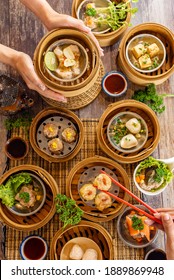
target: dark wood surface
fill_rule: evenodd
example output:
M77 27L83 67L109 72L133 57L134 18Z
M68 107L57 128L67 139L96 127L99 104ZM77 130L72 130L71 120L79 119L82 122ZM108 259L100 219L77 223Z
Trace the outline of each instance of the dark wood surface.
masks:
M32 57L35 49L42 36L47 32L42 23L28 10L19 1L13 0L0 0L0 42L5 45L28 54ZM139 3L135 5L138 7L138 12L135 17L131 21L133 26L145 22L156 22L164 25L174 32L173 15L174 17L174 6L172 0L139 0ZM160 125L161 127L161 136L159 145L153 154L154 157L159 158L168 158L174 156L174 115L173 111L174 105L174 98L167 98L165 101L166 109L164 113L159 116ZM76 111L75 113L82 118L99 118L108 105L116 101L112 98L107 98L102 91L94 102L82 109ZM174 188L172 182L163 194L153 198L145 197L144 199L150 203L153 207L170 207L174 206L173 200L174 196ZM116 58L119 42L112 46L104 48L104 56L102 60L105 68L105 72L117 69ZM6 139L6 131L4 125L5 116L0 116L0 130L1 134L0 141L0 174L2 174L5 168L6 158L3 152L4 146ZM63 1L59 0L49 0L50 5L59 13L71 14L71 7L72 1L70 0ZM158 86L157 86L158 93L174 93L174 75L164 83ZM6 74L18 80L22 80L14 69L0 63L0 74ZM48 106L37 93L35 93L36 101L35 105L32 109L32 114L34 115L42 109ZM140 87L129 82L129 88L125 98L130 98L133 90ZM164 247L164 236L160 233L156 244L161 247Z

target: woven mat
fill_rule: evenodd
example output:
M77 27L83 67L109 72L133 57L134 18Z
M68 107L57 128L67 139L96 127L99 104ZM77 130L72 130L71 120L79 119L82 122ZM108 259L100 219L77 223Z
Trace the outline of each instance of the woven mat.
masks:
M45 97L41 96L45 101L46 102L50 105L57 108L63 107L64 108L74 110L79 109L88 105L89 104L97 97L101 90L101 82L102 78L104 75L104 67L101 61L100 60L100 65L99 74L97 79L91 88L90 88L86 91L82 92L80 95L72 97L69 97L67 98L68 102L66 103L59 102Z
M68 162L58 164L54 163L51 164L40 157L33 151L31 147L27 158L23 160L19 161L9 161L9 168L22 164L30 164L37 165L45 169L55 178L59 188L59 192L65 193L65 181L68 174L71 169L75 164L84 159L96 155L107 156L101 151L98 145L96 135L96 128L98 123L97 119L87 119L83 120L82 119L85 130L85 141L83 146L81 150L74 159ZM6 228L5 255L6 259L11 260L20 259L19 250L19 246L21 242L24 237L30 234L38 234L45 238L49 245L53 237L56 232L61 226L57 214L55 214L51 221L46 225L40 229L36 231L28 232L23 232L12 229L7 226ZM116 223L117 219L116 218L111 221L107 222L101 224L110 234L113 240L114 254L114 259L124 259L139 260L144 258L144 249L136 249L125 246L119 238L116 229ZM12 132L12 136L21 136L26 138L27 136L22 129L14 129ZM126 170L131 180L133 171L134 165L122 165ZM138 196L137 189L131 187L133 192ZM49 252L46 258L49 259ZM130 186L133 186L132 181Z

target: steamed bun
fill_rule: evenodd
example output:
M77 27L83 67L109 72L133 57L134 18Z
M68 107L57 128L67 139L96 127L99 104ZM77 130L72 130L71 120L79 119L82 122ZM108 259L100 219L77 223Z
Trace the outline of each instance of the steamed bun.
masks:
M70 252L69 257L74 260L81 260L84 254L84 252L81 247L77 244L74 244L76 245L72 245L74 246L72 247Z
M94 249L87 249L84 254L82 260L97 260L98 255L96 250Z

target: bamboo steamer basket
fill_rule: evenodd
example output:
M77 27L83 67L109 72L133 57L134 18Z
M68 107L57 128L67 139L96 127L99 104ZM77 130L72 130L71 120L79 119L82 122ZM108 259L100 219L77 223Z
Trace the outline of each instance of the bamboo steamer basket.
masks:
M97 243L101 250L103 255L103 260L113 260L114 258L114 254L112 242L112 239L110 235L106 230L105 228L100 225L99 224L87 221L81 221L78 225L70 226L65 229L65 230L61 229L57 231L52 240L50 246L50 259L53 260L60 260L60 254L63 247L68 241L74 238L79 237L86 237L91 239Z
M70 172L67 178L66 187L66 194L76 201L77 206L79 206L84 212L83 216L84 218L94 222L104 222L109 221L113 219L119 215L124 209L125 205L114 200L112 204L109 208L103 210L102 212L91 206L86 204L81 198L79 194L77 185L79 181L81 174L87 170L87 169L99 166L103 166L105 168L109 168L117 177L119 182L127 188L130 189L130 184L128 176L125 170L117 163L105 157L96 156L85 159L74 166L74 167ZM119 190L118 197L128 201L128 197L127 193L120 189Z
M84 129L83 125L81 121L76 115L76 114L66 109L62 108L46 108L37 114L33 120L30 127L30 142L32 147L37 154L44 159L52 163L52 162L59 163L68 161L75 157L80 150L83 144L84 140ZM70 120L75 127L77 131L78 135L78 140L76 145L73 150L63 157L54 157L49 154L45 153L39 146L36 138L37 132L39 125L45 121L47 119L55 116L59 116L66 119Z
M126 31L129 25L131 18L131 14L129 13L128 12L126 20L127 24L124 25L117 30L108 32L103 34L95 34L95 36L97 39L101 47L105 47L110 46L114 44L122 38ZM72 5L72 16L76 18L77 18L76 12L78 7L83 0L73 0ZM130 7L130 4L127 5ZM113 2L115 1L110 0Z
M141 161L151 155L156 148L159 142L160 136L160 127L158 119L156 115L153 110L143 103L138 101L132 100L122 100L109 105L101 117L97 129L97 138L100 148L109 156L118 162L127 164ZM147 125L148 129L148 136L147 140L145 144L141 149L136 152L127 154L127 153L120 152L113 147L110 143L107 137L107 127L111 119L117 114L124 111L137 113L144 119Z
M55 213L56 210L54 200L55 200L55 196L58 194L58 190L56 182L54 179L47 171L40 167L33 165L20 165L12 168L1 176L0 180L0 184L2 184L13 174L17 173L21 171L28 171L38 175L45 184L46 190L46 200L43 206L37 213L30 216L20 216L16 215L9 211L7 207L1 203L0 204L0 216L4 223L10 227L16 229L16 230L27 231L31 231L36 230L42 227L49 222Z
M62 94L67 97L77 96L85 90L88 90L96 80L98 76L99 69L100 59L97 47L95 45L88 35L80 31L73 29L68 29L57 29L50 32L43 37L36 48L33 61L36 72L43 81L47 86L49 88L53 90ZM58 40L65 39L65 38L77 41L79 43L87 50L89 63L86 70L84 75L78 79L73 82L68 82L58 81L49 76L47 72L45 71L44 66L43 58L44 54L51 44Z
M117 61L120 68L125 74L130 81L136 84L145 86L150 83L154 83L156 85L162 84L164 82L174 73L174 34L166 27L160 24L156 23L144 23L136 26L129 30L124 36L119 46ZM166 59L163 65L156 71L149 73L145 74L137 71L131 67L126 58L126 46L132 37L144 33L151 34L159 38L163 43L166 49Z

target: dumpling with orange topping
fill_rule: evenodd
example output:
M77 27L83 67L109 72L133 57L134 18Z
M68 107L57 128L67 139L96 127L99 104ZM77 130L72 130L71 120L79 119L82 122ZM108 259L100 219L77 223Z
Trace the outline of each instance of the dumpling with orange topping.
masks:
M76 130L72 127L67 127L69 128L65 128L62 132L62 137L65 142L70 143L74 142L76 140L77 134Z
M107 191L108 190L111 188L111 183L112 185L111 179L105 174L100 174L94 179L93 184L95 187L96 185L98 189Z
M86 183L88 184L84 184L80 189L80 191L79 191L82 198L87 201L92 200L95 198L96 194L96 188L90 183Z
M95 198L95 205L98 210L102 211L107 208L108 208L112 205L112 201L111 197L107 194L103 192L101 192L97 194Z
M48 147L49 151L55 154L60 154L63 149L64 145L63 147L63 143L59 138L55 138L51 140L48 142Z
M59 130L57 125L53 123L48 123L44 126L43 131L43 133L45 137L50 139L55 138L58 134L58 130Z

